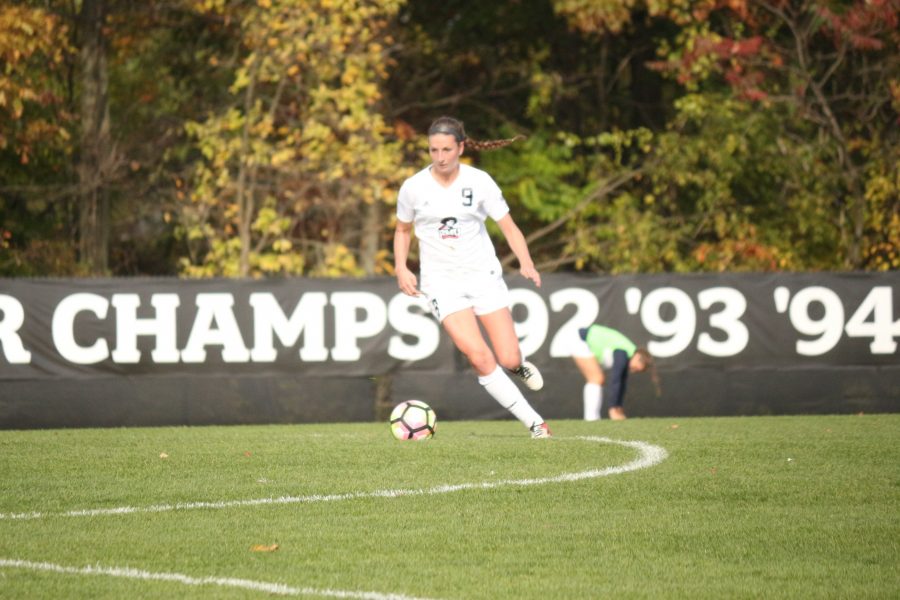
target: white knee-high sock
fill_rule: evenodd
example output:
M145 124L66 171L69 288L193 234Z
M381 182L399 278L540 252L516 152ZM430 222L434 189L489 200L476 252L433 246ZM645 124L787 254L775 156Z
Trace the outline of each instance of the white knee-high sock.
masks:
M499 365L492 373L484 376L479 376L478 381L493 398L502 406L508 410L527 427L545 422L542 418L530 405L519 389Z
M601 416L602 396L602 388L599 384L591 383L585 383L583 389L584 420L589 421L593 421L600 420Z

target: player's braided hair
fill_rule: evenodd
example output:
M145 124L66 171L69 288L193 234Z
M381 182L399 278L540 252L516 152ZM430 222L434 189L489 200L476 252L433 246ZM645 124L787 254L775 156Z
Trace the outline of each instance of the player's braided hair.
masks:
M442 116L435 120L430 126L428 131L428 135L441 134L453 135L458 143L465 141L467 148L478 151L488 150L492 150L506 146L513 143L513 142L526 139L525 135L517 135L512 138L496 140L475 140L467 137L465 131L463 122L452 117L446 116Z
M652 382L654 386L657 398L661 396L661 386L654 358L652 356L646 348L641 347L636 350L636 353L641 355L645 363Z

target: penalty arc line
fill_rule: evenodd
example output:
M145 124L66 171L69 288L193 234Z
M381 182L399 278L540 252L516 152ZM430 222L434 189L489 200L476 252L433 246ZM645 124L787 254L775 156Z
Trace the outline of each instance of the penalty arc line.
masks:
M201 502L140 507L127 507L73 511L58 513L24 513L13 515L0 514L0 519L35 519L52 516L94 516L199 509L218 509L275 504L305 503L370 498L391 498L422 495L433 495L473 489L492 489L509 486L526 486L570 482L624 473L654 466L666 459L669 453L663 448L642 442L613 440L608 438L588 436L579 436L572 438L560 438L621 445L637 449L640 454L639 458L623 465L558 475L552 477L444 485L421 489L404 489L329 495L300 496L224 502ZM393 593L291 587L284 584L264 582L235 578L209 577L195 577L178 573L152 572L126 567L106 567L100 566L74 567L42 562L0 558L0 568L15 568L64 574L105 576L150 581L170 582L196 586L204 585L234 588L285 596L314 596L360 600L428 600L421 598Z
M22 560L0 559L0 568L20 569L70 575L101 576L157 582L169 582L192 586L212 586L242 589L250 591L286 596L315 596L359 600L428 600L423 598L391 593L310 588L298 588L281 584L226 577L194 577L179 573L153 572L125 567L104 567L99 565L83 567L72 567L44 562L35 562Z
M152 505L140 507L132 506L75 510L56 512L0 513L0 520L32 520L53 517L90 517L123 515L141 513L157 513L203 509L212 510L272 505L303 504L373 498L393 498L435 495L468 490L488 490L506 487L521 487L572 482L625 473L655 466L668 458L668 453L664 448L643 442L618 440L594 436L576 436L569 438L554 438L559 441L574 440L621 445L639 451L639 458L621 465L538 478L501 480L455 484L447 484L426 488L392 489L324 495L288 496L212 502L204 501Z

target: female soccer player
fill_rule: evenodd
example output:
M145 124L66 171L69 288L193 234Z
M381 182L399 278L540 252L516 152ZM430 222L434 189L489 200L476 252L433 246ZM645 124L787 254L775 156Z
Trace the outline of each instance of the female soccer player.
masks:
M397 205L397 223L394 236L395 271L400 291L411 296L425 295L432 312L477 373L479 382L492 397L529 428L532 438L551 438L549 427L503 370L515 373L530 390L539 390L544 385L539 370L522 356L509 307L510 303L508 289L502 277L502 269L485 226L488 216L496 222L518 260L521 274L539 287L541 280L531 258L524 236L514 222L500 188L487 172L459 162L467 145L475 150L501 147L515 140L476 141L467 139L462 121L449 117L440 117L427 130L431 164L406 180L400 188ZM419 242L420 282L407 265L413 225ZM479 321L490 338L490 347L479 330Z
M583 391L584 420L590 421L599 420L601 416L602 397L605 380L604 368L610 371L610 381L607 387L612 401L608 411L611 420L624 420L626 417L623 404L629 372L644 372L649 366L654 384L659 388L652 358L646 349L639 348L621 332L595 323L587 328L579 330L580 338L574 342L572 357L585 379Z

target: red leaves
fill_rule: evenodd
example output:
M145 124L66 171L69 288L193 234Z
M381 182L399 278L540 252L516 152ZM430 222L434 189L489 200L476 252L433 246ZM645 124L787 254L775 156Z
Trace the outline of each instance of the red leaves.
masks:
M695 25L686 27L687 37L678 52L670 53L666 60L654 62L649 68L675 73L680 84L686 85L716 74L722 76L740 98L753 101L763 101L769 97L768 86L780 86L789 76L788 66L802 64L808 70L810 60L829 61L827 44L857 53L881 51L897 43L900 23L900 0L856 0L837 12L819 2L808 0L799 4L776 0L752 4L744 0L719 0L695 6ZM814 48L820 49L819 56L794 56L798 43L807 49L803 52L815 54Z
M896 31L900 17L900 0L868 0L864 2L856 2L841 14L836 14L827 7L818 7L817 11L820 17L824 19L827 28L831 30L835 45L840 45L842 40L846 40L854 48L860 50L881 50L884 46L884 41L874 36L885 33Z

